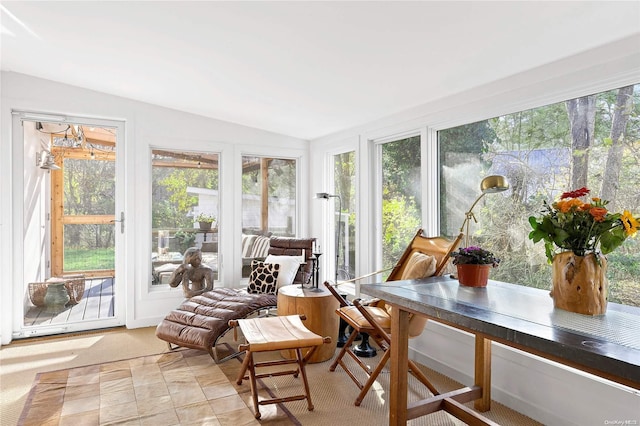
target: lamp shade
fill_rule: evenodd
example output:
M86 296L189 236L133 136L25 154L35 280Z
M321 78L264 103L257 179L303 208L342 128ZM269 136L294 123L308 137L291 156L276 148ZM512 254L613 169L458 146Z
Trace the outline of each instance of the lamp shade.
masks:
M472 218L476 223L477 221L473 213L473 209L478 202L488 193L495 193L502 192L510 188L506 177L499 175L491 175L482 179L480 187L482 192L473 203L465 215L465 219L460 229L460 233L465 235L465 247L469 247L469 225Z
M486 177L482 180L480 185L482 193L496 193L504 191L509 189L509 184L507 180L504 176L498 175L492 175Z

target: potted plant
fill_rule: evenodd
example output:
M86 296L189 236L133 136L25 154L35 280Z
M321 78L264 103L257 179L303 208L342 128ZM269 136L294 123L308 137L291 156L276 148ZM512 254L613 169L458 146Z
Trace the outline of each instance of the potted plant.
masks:
M199 223L200 230L210 230L212 226L212 224L216 219L214 215L207 213L200 213L196 216L195 220Z
M557 308L579 313L591 315L605 314L607 301L606 255L621 245L627 237L635 235L640 226L639 219L626 210L621 213L611 213L607 208L608 201L593 197L588 201L580 200L589 194L590 190L584 187L577 190L563 193L559 200L549 205L545 200L540 218L530 217L529 222L532 228L529 237L534 243L544 241L546 255L552 266L552 286L551 295Z
M476 246L469 246L471 247L462 248L452 253L453 263L457 267L459 283L463 285L474 287L486 287L488 280L490 269L498 266L501 260L496 258L492 252Z

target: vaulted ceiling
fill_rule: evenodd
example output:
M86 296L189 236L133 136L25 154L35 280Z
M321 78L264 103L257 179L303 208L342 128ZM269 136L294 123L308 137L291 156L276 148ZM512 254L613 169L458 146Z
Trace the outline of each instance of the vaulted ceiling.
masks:
M367 2L220 2L216 1L134 2L90 1L78 2L2 2L1 69L22 73L192 113L306 139L316 138L493 82L630 37L640 35L640 2L529 1L499 2L477 1Z

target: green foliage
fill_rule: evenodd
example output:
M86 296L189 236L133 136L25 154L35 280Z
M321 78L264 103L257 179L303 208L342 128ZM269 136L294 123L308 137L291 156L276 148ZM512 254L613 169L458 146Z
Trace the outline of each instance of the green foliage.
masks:
M65 161L63 184L64 183L63 193L64 215L115 215L115 163L111 161L95 160L89 161L85 160L67 159ZM66 225L64 230L65 240L65 248L69 244L75 247L93 247L106 248L110 247L113 241L113 227L101 225Z
M483 121L444 130L438 133L440 146L447 146L447 151L441 150L441 161L445 159L442 156L447 152L463 152L480 154L483 152L485 144L491 143L496 140L496 133L488 121Z
M493 150L513 150L547 148L562 146L570 146L570 133L566 109L562 103L554 104L511 114L488 120L488 121L496 136L495 140L490 141Z
M383 200L382 210L383 232L383 267L386 268L393 266L400 257L421 224L419 212L415 203L412 199L398 198L387 200Z
M421 227L421 212L420 155L420 138L416 136L384 144L382 148L382 172L383 176L382 215L383 241L382 240L383 267L388 268L395 264L414 235L417 229Z
M411 198L419 210L421 210L421 195L420 172L421 167L420 142L420 136L413 137L384 144L382 153L383 193L383 199L390 199L396 197L408 199Z
M218 169L190 167L179 167L183 164L177 163L175 167L152 167L152 229L172 229L189 228L193 226L193 218L188 216L198 202L198 196L187 194L187 187L193 187L211 189L218 189Z
M174 238L178 245L178 251L183 254L188 248L193 247L195 242L196 236L196 232L184 231L180 230L174 234Z
M203 212L203 213L198 214L195 219L196 222L204 222L211 223L215 222L216 218L215 215Z
M456 265L470 264L479 265L491 265L496 268L500 262L500 259L495 256L492 252L477 246L462 247L456 251L452 252L450 256L453 258L453 264Z

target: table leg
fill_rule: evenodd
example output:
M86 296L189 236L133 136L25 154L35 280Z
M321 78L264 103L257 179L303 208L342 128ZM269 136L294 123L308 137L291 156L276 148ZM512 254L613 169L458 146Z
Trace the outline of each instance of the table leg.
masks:
M391 330L390 361L390 383L389 425L406 425L407 420L408 366L408 334L409 312L403 310L394 306L391 316Z
M474 408L480 412L484 412L490 410L491 398L491 340L487 339L483 336L476 334L475 339L475 385L482 387L482 397L474 401Z

